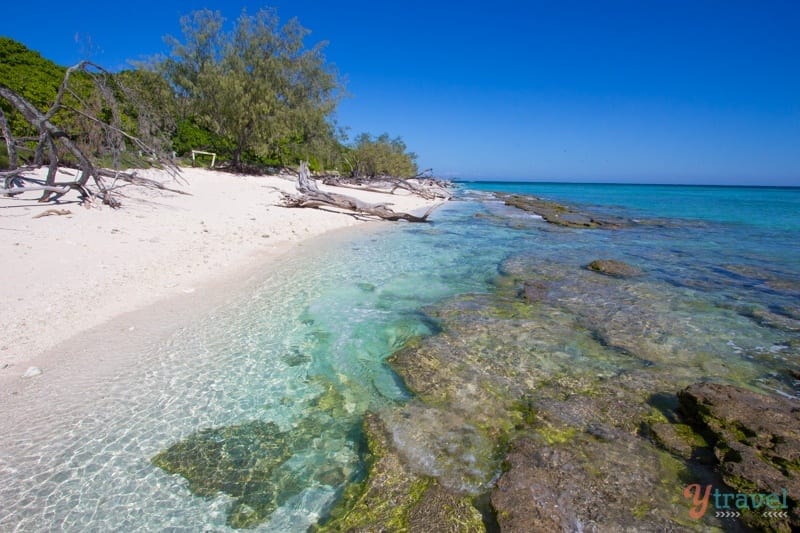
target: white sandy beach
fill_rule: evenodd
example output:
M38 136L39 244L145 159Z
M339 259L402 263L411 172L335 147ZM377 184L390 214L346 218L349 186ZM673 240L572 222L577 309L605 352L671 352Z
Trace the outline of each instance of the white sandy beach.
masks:
M204 291L222 280L234 281L256 266L275 259L329 231L361 224L387 224L382 222L362 222L349 215L313 209L289 209L278 206L282 191L293 191L294 183L290 178L243 176L192 168L182 170L188 185L169 184L192 194L189 196L131 187L124 190L123 207L117 211L107 207L87 209L66 199L64 205L38 204L34 196L0 200L0 245L5 283L0 298L5 326L0 331L0 384L20 380L32 365L46 374L76 354L52 351L53 347L117 317L181 295L194 295L197 305L204 305ZM347 189L342 192L369 202L390 202L395 210L415 213L428 207L432 203L414 196L381 194ZM68 215L36 216L52 208L70 211Z

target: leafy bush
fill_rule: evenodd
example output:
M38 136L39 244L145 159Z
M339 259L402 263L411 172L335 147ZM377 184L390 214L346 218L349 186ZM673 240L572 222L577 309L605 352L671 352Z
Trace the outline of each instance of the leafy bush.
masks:
M407 151L406 145L399 136L392 139L385 133L374 139L371 135L364 133L357 137L356 141L347 158L351 166L351 174L356 177L365 177L370 178L383 175L398 177L414 177L417 173L416 154Z

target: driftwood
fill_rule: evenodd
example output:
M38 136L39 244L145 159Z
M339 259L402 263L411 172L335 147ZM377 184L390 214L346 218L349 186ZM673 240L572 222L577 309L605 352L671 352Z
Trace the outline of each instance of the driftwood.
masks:
M48 209L44 211L32 217L32 218L36 219L54 215L62 216L66 215L70 215L73 213L69 210L65 209L60 210L58 209Z
M40 111L24 97L0 82L0 99L4 100L24 118L38 132L37 143L31 165L19 168L17 149L24 147L26 139L15 139L4 114L0 113L0 136L4 137L9 157L10 170L0 173L0 196L12 196L30 191L43 191L40 202L56 201L69 190L78 190L85 205L92 205L97 198L114 209L122 205L113 193L116 182L180 192L166 187L157 181L137 176L135 172L110 171L97 166L93 157L78 145L70 134L53 121L57 112L63 110L88 120L107 133L113 161L117 164L126 141L139 151L148 154L152 165L164 169L175 179L179 178L179 169L165 157L160 156L157 151L142 140L122 130L117 101L105 82L108 72L93 63L84 61L67 69L54 102L47 111ZM65 104L65 96L69 94L82 105L81 98L70 88L70 77L77 71L86 72L101 92L105 104L111 109L112 121L105 121L79 108ZM68 182L56 182L57 173L62 169L61 159L65 156L71 158L78 171L73 180ZM48 169L46 178L42 180L26 176L25 172L45 166L46 158ZM88 188L90 179L95 183L96 193ZM111 186L106 182L109 178L113 180Z
M393 221L404 220L411 222L427 222L428 217L432 213L436 206L432 206L421 216L403 212L394 212L387 203L377 204L366 203L350 196L320 190L315 181L311 179L307 163L303 162L300 166L296 187L299 194L284 193L283 207L312 208L322 208L326 207L339 209L359 214L377 217L381 219Z
M420 176L408 179L385 176L367 179L335 176L326 176L323 180L324 184L338 187L382 193L395 194L399 189L429 200L434 200L438 199L449 200L452 196L446 187L446 183L440 182L431 178L427 178Z

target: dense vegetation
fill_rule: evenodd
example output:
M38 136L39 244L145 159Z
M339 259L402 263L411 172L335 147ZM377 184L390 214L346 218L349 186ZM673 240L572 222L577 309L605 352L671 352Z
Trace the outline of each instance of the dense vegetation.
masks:
M384 134L377 137L362 133L350 145L334 120L335 109L345 87L335 68L324 59L324 43L308 48L303 44L308 32L295 18L281 25L275 11L266 9L252 15L243 12L230 30L219 12L201 10L181 18L182 38L168 37L169 55L120 73L97 75L111 78L99 84L113 93L115 104L89 78L90 74L81 71L71 78L68 102L101 119L113 115L133 134L154 146L182 157L194 150L214 151L222 162L236 169L292 166L306 159L313 170L335 171L360 177L387 175L407 177L417 175L416 155L407 151L403 140ZM0 83L27 99L41 111L46 111L53 101L66 70L12 39L0 37ZM112 166L121 162L110 160L109 136L90 120L57 113L53 119L85 150ZM9 129L16 139L33 137L36 133L6 101L0 99L0 109L8 120ZM0 167L9 165L4 150L0 148ZM32 155L21 152L20 157L27 161Z
M412 176L417 173L416 154L408 152L405 144L400 137L391 140L387 133L375 138L365 133L356 138L355 144L349 152L346 161L351 168L351 173L358 176L367 177L374 177L383 175L404 176Z

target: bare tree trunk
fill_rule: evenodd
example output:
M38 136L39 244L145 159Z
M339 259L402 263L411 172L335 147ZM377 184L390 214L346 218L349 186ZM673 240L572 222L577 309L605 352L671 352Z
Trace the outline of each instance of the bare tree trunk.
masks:
M49 188L55 187L55 183L59 160L58 158L57 149L53 140L49 137L47 137L49 163L48 172L46 178L45 186ZM39 201L43 203L48 201L52 193L52 189L45 189Z
M13 170L18 167L18 160L16 148L16 141L11 131L5 115L0 108L0 134L4 137L9 161L9 169Z
M370 180L362 180L351 178L344 178L337 176L329 176L324 179L324 184L333 186L373 192L393 194L399 189L421 197L425 199L433 200L438 199L447 200L452 197L443 184L432 179L426 179L414 178L408 179L396 178L387 176Z
M34 152L33 164L37 167L43 165L44 159L44 151L46 144L46 140L47 136L46 132L40 132L38 142L36 148Z
M53 141L61 141L65 147L79 162L82 169L92 169L93 166L89 160L62 129L52 123L48 116L54 113L43 114L26 100L5 86L0 83L0 95L15 107L24 117L30 124L38 126L41 135L48 137Z

